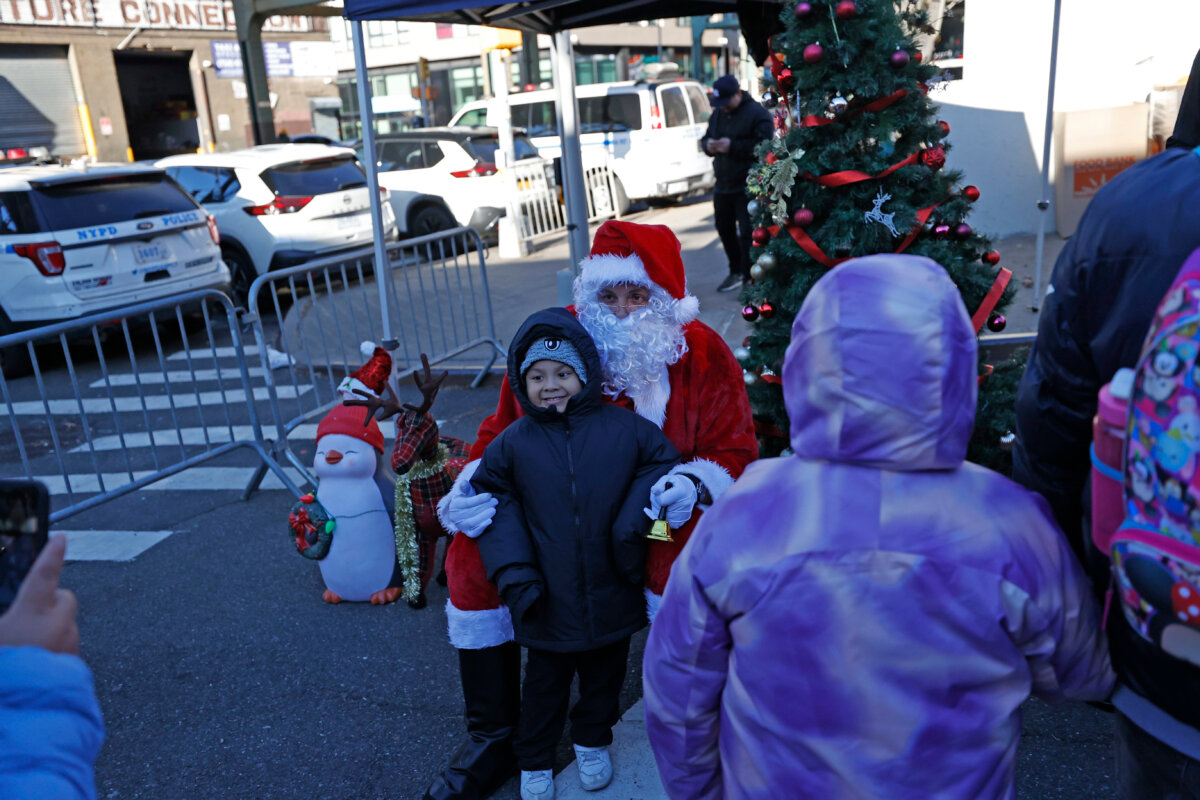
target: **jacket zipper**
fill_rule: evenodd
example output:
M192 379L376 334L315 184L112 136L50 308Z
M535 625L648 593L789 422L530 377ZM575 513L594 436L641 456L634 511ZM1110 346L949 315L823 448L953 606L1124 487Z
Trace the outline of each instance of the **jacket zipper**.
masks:
M578 502L576 479L571 443L571 427L569 419L564 419L566 435L566 442L568 469L571 490L572 508L576 532L580 587L584 604L586 617L588 621L592 619L592 613L586 578L587 574L584 558L584 540L579 536L581 525Z

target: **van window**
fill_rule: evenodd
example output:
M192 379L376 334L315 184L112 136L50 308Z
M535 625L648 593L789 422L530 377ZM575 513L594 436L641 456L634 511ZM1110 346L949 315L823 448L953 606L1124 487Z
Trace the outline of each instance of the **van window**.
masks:
M457 126L482 126L486 125L486 108L477 108L466 112L461 116L455 124Z
M550 101L539 101L530 103L516 104L512 106L513 126L525 128L528 135L538 137L557 135L557 122L554 103Z
M707 123L711 115L711 107L708 99L704 92L698 87L694 85L687 85L687 94L691 104L694 121L697 123Z
M579 98L580 120L580 128L582 133L608 131L624 131L641 129L642 122L640 96L635 93L615 93L597 97Z
M664 123L667 128L690 125L687 105L681 87L669 87L660 90L662 99L664 119Z

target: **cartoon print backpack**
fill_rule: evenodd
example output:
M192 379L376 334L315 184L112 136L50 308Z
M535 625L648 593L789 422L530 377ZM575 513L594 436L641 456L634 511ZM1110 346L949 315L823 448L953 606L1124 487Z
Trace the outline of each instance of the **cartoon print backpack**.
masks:
M1170 655L1200 666L1200 457L1200 249L1189 257L1159 306L1136 367L1130 399L1123 466L1125 519L1104 548L1110 555L1114 579L1113 594L1132 629Z

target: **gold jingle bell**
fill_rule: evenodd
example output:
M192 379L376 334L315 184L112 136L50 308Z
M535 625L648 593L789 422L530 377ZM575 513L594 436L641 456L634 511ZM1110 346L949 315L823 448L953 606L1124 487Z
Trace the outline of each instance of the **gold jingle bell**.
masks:
M666 507L661 507L658 519L653 521L646 538L653 541L668 542L674 541L671 535L671 529L666 519Z

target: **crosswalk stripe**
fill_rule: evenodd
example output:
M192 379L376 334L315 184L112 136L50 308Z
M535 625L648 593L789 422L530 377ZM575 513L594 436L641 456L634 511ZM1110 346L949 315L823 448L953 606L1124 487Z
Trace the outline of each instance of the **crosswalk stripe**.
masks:
M192 348L188 350L182 350L171 354L167 356L168 360L186 360L189 354L193 360L200 358L214 358L214 348L206 348ZM239 349L232 346L220 346L215 349L215 357L219 358L230 357L236 357ZM253 351L252 346L246 349Z
M243 490L255 470L250 467L193 467L144 487L141 491L188 491ZM71 490L77 494L93 494L100 492L100 485L95 473L70 475ZM34 476L34 478L45 483L51 495L66 495L66 481L61 474ZM130 483L128 473L102 473L105 488L110 491ZM268 471L261 485L262 490L279 490L285 488L272 472ZM296 485L302 485L306 481L295 468L284 468L290 478ZM134 479L139 479L153 473L147 470L134 470Z
M149 371L141 372L136 376L131 373L110 374L107 383L114 387L129 387L139 385L160 385L164 383L170 383L177 387L181 384L190 384L193 380L193 373L183 370L167 371L165 378L162 371ZM241 375L238 369L196 369L194 378L196 382L223 380L228 381L240 381ZM252 367L247 370L250 378L263 378L265 373L261 367ZM89 384L90 388L102 388L106 386L105 379L97 379Z
M152 445L150 432L138 431L124 434L124 444L118 435L105 435L92 439L90 448L86 442L71 449L70 453L85 453L93 449L97 451L111 451L135 448L148 448ZM154 446L178 446L180 437L175 429L152 430ZM180 428L184 445L205 445L205 428L197 427ZM291 441L315 439L317 424L302 424L288 434ZM209 426L207 429L210 443L221 444L231 441L228 426ZM234 425L233 430L235 439L240 441L252 439L254 435L253 427L246 425ZM273 425L263 425L264 438L277 439L277 431Z
M228 404L246 403L246 393L240 389L222 392L217 391L199 392L200 405L207 407ZM79 403L73 399L51 399L46 402L52 415L75 415L79 413ZM113 408L107 398L82 398L83 414L109 414ZM47 412L42 401L21 401L13 403L13 413L17 415L33 415L42 416ZM137 397L118 397L114 400L117 412L135 412L143 410L142 401ZM298 387L287 385L275 387L279 399L294 399L312 389L311 385L305 384ZM169 410L172 406L170 397L163 395L145 396L145 408L149 411ZM181 409L197 407L196 392L184 392L174 397L174 408ZM256 387L253 391L253 400L262 401L269 399L268 387Z
M173 531L73 530L66 531L55 529L54 533L64 533L67 537L67 561L113 561L128 562L171 535Z

